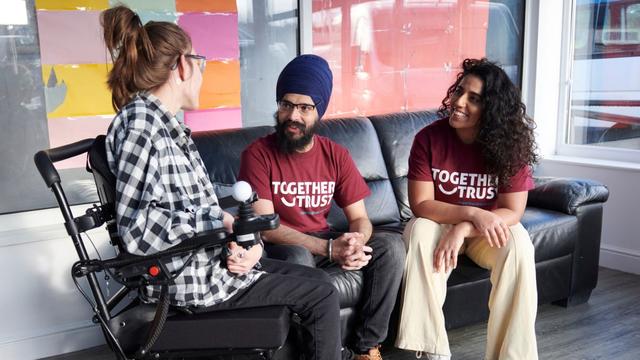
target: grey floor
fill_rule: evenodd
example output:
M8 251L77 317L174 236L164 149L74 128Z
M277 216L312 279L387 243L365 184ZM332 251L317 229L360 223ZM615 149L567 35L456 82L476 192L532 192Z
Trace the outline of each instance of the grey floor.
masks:
M598 285L587 304L567 308L551 305L543 305L539 307L536 327L540 360L554 359L586 360L605 359L634 360L640 359L640 282L640 276L601 268ZM449 338L454 360L482 360L486 337L485 324L477 324L450 331ZM49 358L46 360L111 360L115 358L105 346L102 346L78 352ZM404 360L415 359L414 354L397 349L383 349L384 360Z

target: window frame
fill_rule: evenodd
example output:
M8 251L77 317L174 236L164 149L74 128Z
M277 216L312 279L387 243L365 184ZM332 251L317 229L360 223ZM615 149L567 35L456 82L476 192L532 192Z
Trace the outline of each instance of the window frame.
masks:
M313 34L312 14L313 16L312 7L312 0L298 0L298 39L298 55L305 54L311 54L313 50Z
M594 145L570 144L569 141L570 129L569 131L572 94L573 64L574 60L577 5L577 0L565 1L563 7L563 13L561 57L561 64L559 88L560 99L558 109L558 115L556 145L556 155L575 157L579 158L603 160L632 163L636 164L640 164L640 150L608 147Z

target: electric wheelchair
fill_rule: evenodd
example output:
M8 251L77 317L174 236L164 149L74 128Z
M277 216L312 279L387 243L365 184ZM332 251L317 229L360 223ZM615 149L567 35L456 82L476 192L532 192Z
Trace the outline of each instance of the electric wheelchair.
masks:
M240 246L249 247L257 243L260 230L275 229L279 224L278 215L255 216L250 204L257 199L254 192L246 199L220 198L220 206L238 205L238 217L234 224L234 234L229 234L222 230L205 232L164 251L148 256L139 256L128 254L116 231L115 214L115 178L108 168L105 145L105 135L92 139L87 139L63 146L35 153L34 161L47 186L52 190L64 218L66 229L75 247L79 260L72 266L71 273L77 287L90 304L94 313L93 322L99 324L109 346L119 360L142 359L223 358L239 359L248 357L270 359L284 344L290 329L291 314L285 306L270 306L248 309L214 311L195 314L187 308L175 308L169 305L167 286L180 271L169 272L165 264L174 255L188 256L206 248L225 245L228 241L237 241ZM83 215L74 217L63 190L60 177L53 163L78 155L87 153L87 171L92 173L96 184L100 205L95 204ZM90 259L86 250L84 232L105 225L118 256L110 259ZM142 303L137 297L133 301L126 295L147 285L162 285L160 300L153 304ZM97 273L102 272L124 286L112 296L105 298L106 288L98 281ZM78 279L86 277L93 300L78 286Z

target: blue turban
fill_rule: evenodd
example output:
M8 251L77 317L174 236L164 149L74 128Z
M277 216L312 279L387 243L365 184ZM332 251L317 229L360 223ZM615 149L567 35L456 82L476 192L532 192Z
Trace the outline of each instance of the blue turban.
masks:
M332 90L332 73L326 60L318 56L306 54L295 58L287 64L280 74L277 82L276 93L276 100L280 102L286 93L292 93L310 96L314 102L320 119L324 114L328 105Z

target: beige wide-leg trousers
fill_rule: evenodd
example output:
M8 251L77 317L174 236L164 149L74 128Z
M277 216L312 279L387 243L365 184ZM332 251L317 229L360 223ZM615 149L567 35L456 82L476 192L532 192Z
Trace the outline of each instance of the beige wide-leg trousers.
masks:
M488 304L490 311L487 333L486 360L529 360L538 358L535 331L535 321L537 309L537 293L534 254L534 248L527 232L521 224L510 226L510 238L506 246L501 248L491 247L484 238L466 239L463 248L465 254L481 267L491 270L491 280L492 288ZM424 218L414 218L407 224L403 237L407 248L407 252L402 287L402 304L398 334L395 345L399 348L424 352L428 360L445 360L451 357L442 308L445 300L449 273L435 273L433 265L433 254L443 231L448 231L450 225L442 225Z

